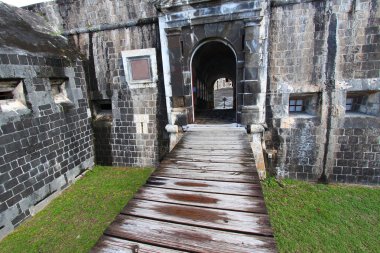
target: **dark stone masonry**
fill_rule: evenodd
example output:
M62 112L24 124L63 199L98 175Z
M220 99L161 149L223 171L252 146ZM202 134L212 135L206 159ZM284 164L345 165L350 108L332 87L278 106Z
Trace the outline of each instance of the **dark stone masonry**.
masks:
M5 235L26 218L38 210L38 204L69 186L84 171L92 167L94 163L91 120L91 116L88 105L85 75L81 59L76 57L77 53L71 49L64 38L50 35L54 32L45 28L43 19L24 10L10 7L0 2L0 28L1 32L0 41L0 92L1 96L0 107L0 212L0 237ZM59 87L57 94L52 93L57 82Z
M275 160L271 168L273 172L284 177L312 180L321 179L321 174L333 182L367 183L380 184L379 170L380 166L379 154L376 148L379 144L380 110L380 68L379 41L375 38L379 37L380 13L377 1L293 1L295 4L286 4L282 1L273 1L270 29L270 60L269 65L270 81L267 98L267 121L269 129L264 135L267 150L275 154ZM303 113L290 112L292 100L303 100Z
M251 143L260 176L271 173L278 177L325 182L337 182L380 185L380 7L378 0L246 0L240 1L182 0L93 0L56 0L20 8L15 8L0 2L0 239L75 181L76 178L95 164L119 166L155 167L180 139L186 126L195 122L198 117L213 109L215 104L214 84L220 77L232 82L232 106L235 122L245 126L251 135Z

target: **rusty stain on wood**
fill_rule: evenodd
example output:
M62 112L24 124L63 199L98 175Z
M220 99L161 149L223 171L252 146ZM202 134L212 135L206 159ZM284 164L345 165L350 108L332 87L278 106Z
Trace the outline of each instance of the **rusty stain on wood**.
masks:
M122 214L137 216L147 218L179 223L189 225L193 225L216 229L220 229L228 231L232 231L270 236L272 235L272 231L270 227L268 215L264 214L225 210L203 207L199 207L165 203L147 200L134 199L122 210Z
M259 178L257 174L244 173L236 174L236 171L232 172L226 171L220 171L216 173L212 171L202 170L195 171L197 170L178 169L172 168L163 168L153 174L154 176L174 178L192 179L205 180L211 180L228 182L232 181L233 182L244 182L248 183L252 182L257 183L259 182Z
M266 213L266 210L264 202L261 197L235 195L215 193L205 192L186 191L182 189L171 189L152 187L146 186L135 195L135 198L140 199L155 201L174 204L179 204L191 206L205 207L224 210L230 210L257 213Z
M147 185L153 187L168 189L177 189L190 191L197 192L204 192L225 194L243 196L250 196L263 197L262 192L260 184L254 183L228 182L218 181L200 180L188 179L184 180L180 178L167 178L151 176L150 180L148 180ZM150 184L151 180L153 182L158 182L159 185L155 184ZM198 186L198 184L202 184ZM166 179L164 180L160 179Z
M183 194L173 193L169 193L167 194L166 194L168 198L175 200L187 202L200 203L217 203L218 201L218 199L204 196L197 194L199 195L189 194Z
M206 209L195 209L191 207L177 206L168 205L164 206L155 208L158 212L169 216L173 216L181 218L202 221L209 221L214 222L218 220L223 220L224 222L228 222L228 220L226 216L225 218L225 213Z
M181 181L179 182L174 183L179 186L194 187L208 187L209 185L210 184L200 183L185 181Z
M143 187L121 212L99 240L91 252L160 252L164 253L181 252L276 252L276 248L272 230L269 221L252 153L245 131L241 128L220 126L210 127L192 127L169 155L162 161L160 166Z
M209 229L195 226L178 224L174 223L155 220L126 215L119 215L105 232L106 236L123 239L156 246L157 247L164 247L168 249L174 249L182 251L186 251L207 253L212 252L229 253L234 252L238 253L267 252L275 252L275 244L273 238L264 236L250 235L240 233L228 232L221 230ZM188 234L179 233L179 231L191 232L197 234L202 238L211 237L210 240L205 240L200 243L197 239L188 238ZM162 250L161 253L165 253L169 251ZM110 252L105 250L100 252Z

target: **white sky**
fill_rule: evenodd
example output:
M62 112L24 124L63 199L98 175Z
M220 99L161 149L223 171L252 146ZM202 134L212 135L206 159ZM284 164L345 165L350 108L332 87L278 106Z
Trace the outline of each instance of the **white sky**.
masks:
M20 7L33 4L43 2L52 1L50 0L0 0L2 2L15 6Z

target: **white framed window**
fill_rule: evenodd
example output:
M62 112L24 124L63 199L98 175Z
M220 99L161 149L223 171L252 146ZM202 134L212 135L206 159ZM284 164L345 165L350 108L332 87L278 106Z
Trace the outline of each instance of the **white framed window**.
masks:
M317 93L298 93L290 94L289 96L288 111L289 115L298 116L302 117L303 115L306 116L311 116L313 117L319 115L320 107L320 93L316 92Z
M294 98L289 100L289 112L293 113L296 112L304 112L304 99L300 98Z

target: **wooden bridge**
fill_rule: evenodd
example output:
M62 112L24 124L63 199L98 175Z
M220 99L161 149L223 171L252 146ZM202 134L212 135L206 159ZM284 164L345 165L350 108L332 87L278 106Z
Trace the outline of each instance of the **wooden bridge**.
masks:
M92 251L97 252L226 252L275 252L276 248L252 154L246 134L243 128L234 127L230 126L198 126L191 128L176 147L162 162L159 169L151 176L147 183L128 204L104 233Z

